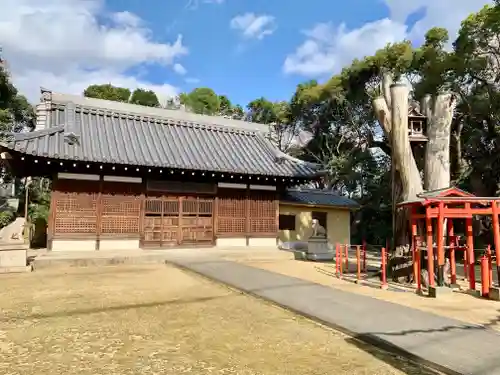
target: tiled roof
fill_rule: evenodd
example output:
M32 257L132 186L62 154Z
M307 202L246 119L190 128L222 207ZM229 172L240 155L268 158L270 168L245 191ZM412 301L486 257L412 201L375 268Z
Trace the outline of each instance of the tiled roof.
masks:
M358 203L348 198L338 195L334 192L314 189L289 189L280 200L283 202L298 204L341 207L354 209L359 207Z
M425 198L446 197L456 195L462 196L473 197L474 195L470 193L456 187L452 186L444 188L438 189L423 192L417 195L420 198Z
M174 111L157 110L157 115L145 115L142 106L125 105L127 112L66 102L53 103L49 115L49 128L28 133L15 134L13 140L6 147L30 155L67 160L154 167L160 167L233 173L290 177L313 177L317 172L319 166L292 158L282 153L269 142L261 132L249 125L243 129L226 125L218 126L210 116L195 116L198 120L208 118L206 122L198 121L193 123L191 114L183 121L182 114L176 113L176 119L163 115ZM136 113L129 111L135 107L139 108ZM95 105L99 100L88 101Z

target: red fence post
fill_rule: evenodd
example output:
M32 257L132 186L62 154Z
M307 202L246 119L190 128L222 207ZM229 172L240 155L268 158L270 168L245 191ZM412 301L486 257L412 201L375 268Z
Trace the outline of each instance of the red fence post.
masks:
M366 254L367 249L366 242L367 241L363 240L362 245L363 263L363 267L362 265L363 271L363 273L366 273L367 271L367 262L366 264L367 258L367 252Z
M382 266L381 275L381 287L382 289L386 289L388 288L386 274L386 248L382 248L382 252L381 257L382 257L381 262L382 260L381 268Z
M492 258L491 245L488 245L487 248L487 254L489 269L489 287L490 289L493 285L493 274L492 265L493 263Z
M346 244L345 245L345 265L346 273L349 273L349 252L350 245Z
M490 283L489 278L490 271L489 268L489 260L487 256L483 255L480 260L481 264L481 293L482 297L488 298L489 296Z
M340 275L340 245L341 244L337 243L336 244L335 250L336 250L335 254L336 272L337 277L341 276Z
M339 278L341 278L343 273L343 245L340 245L340 249L339 253L340 257L339 260Z
M359 283L361 280L361 246L357 244L356 249L357 268L357 282Z

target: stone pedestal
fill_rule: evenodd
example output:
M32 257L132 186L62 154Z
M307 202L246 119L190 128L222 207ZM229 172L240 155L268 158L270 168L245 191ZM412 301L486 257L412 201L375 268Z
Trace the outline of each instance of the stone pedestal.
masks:
M308 240L307 258L310 260L334 260L334 253L330 250L329 245L327 239L321 238L316 239L312 238Z
M489 297L491 300L500 301L500 288L496 287L492 287L490 288Z
M24 272L28 270L27 265L27 246L23 244L6 243L4 244L0 244L0 273L13 272Z
M436 298L440 295L453 293L453 289L449 287L443 286L430 286L428 289L428 296L431 298Z

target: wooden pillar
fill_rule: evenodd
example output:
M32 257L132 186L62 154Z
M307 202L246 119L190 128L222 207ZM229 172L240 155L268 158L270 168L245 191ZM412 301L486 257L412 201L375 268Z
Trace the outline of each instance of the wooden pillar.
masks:
M451 279L450 281L452 285L457 283L456 282L456 263L455 246L454 225L452 219L448 219L447 224L447 230L448 242L450 250L450 269Z
M433 287L435 286L434 277L434 262L433 241L432 220L430 216L430 206L426 206L426 232L427 254L427 263L429 282L429 286Z
M280 242L279 235L279 221L280 209L279 205L280 199L280 193L281 192L277 191L275 197L276 216L275 218L276 238L276 245L279 245L279 240Z
M96 235L95 250L100 250L100 245L102 230L103 203L102 198L102 194L104 182L103 177L101 174L99 181L98 193L97 197L96 208L97 208L96 213Z
M181 245L183 241L183 227L184 223L183 216L183 208L184 197L182 196L177 198L179 207L178 212L178 218L179 222L177 230L177 245ZM163 215L164 213L162 208L162 210L162 222L163 220ZM162 195L162 202L165 198L164 195L163 197ZM163 227L163 221L162 223L162 229ZM163 208L163 203L162 206ZM163 233L163 228L162 231Z
M440 202L438 206L437 231L436 235L438 264L438 286L444 286L444 267L445 263L444 242L444 203Z
M219 231L218 229L219 219L218 221L219 215L219 202L218 191L216 191L216 195L214 200L213 217L213 244L216 245L217 243L217 236Z
M250 219L251 221L250 215L251 211L250 206L250 200L251 198L249 186L247 185L245 192L245 232L246 246L249 246L250 242L250 238L251 226Z
M472 215L466 218L466 231L467 253L467 257L469 280L469 286L471 290L475 290L475 266L474 247L473 230L473 226ZM470 202L465 204L466 211L470 212Z
M50 200L49 213L47 227L47 248L50 252L52 249L53 241L55 233L56 227L55 222L56 224L56 219L57 211L56 209L59 196L59 192L57 190L57 174L53 178L52 186L51 187Z
M497 202L496 200L491 202L492 210L492 220L493 228L494 242L496 258L497 274L499 282L500 282L500 238L499 215L498 217L499 212Z
M146 203L147 183L147 179L143 179L140 189L140 211L139 232L140 243L142 247L143 246L145 239L145 223L146 217L145 213L146 209L145 205Z

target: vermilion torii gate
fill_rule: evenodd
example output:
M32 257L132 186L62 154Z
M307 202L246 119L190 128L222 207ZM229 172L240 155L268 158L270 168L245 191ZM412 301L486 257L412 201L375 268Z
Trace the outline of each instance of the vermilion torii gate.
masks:
M434 242L433 227L435 231L438 272L438 285L442 286L444 282L445 248L444 238L445 222L447 223L447 233L449 238L454 237L454 219L465 219L466 253L464 259L467 263L467 268L470 289L475 289L475 274L474 243L472 222L474 215L491 215L492 219L497 271L500 281L500 238L499 217L500 209L499 205L500 197L478 197L455 187L448 188L430 191L418 195L417 199L401 203L397 206L409 208L410 212L410 222L412 234L412 239L414 280L420 280L421 260L418 241L418 227L419 220L423 221L424 235L427 253L427 268L429 276L429 286L434 287L434 256ZM417 285L420 291L420 281ZM451 264L452 270L455 265Z

